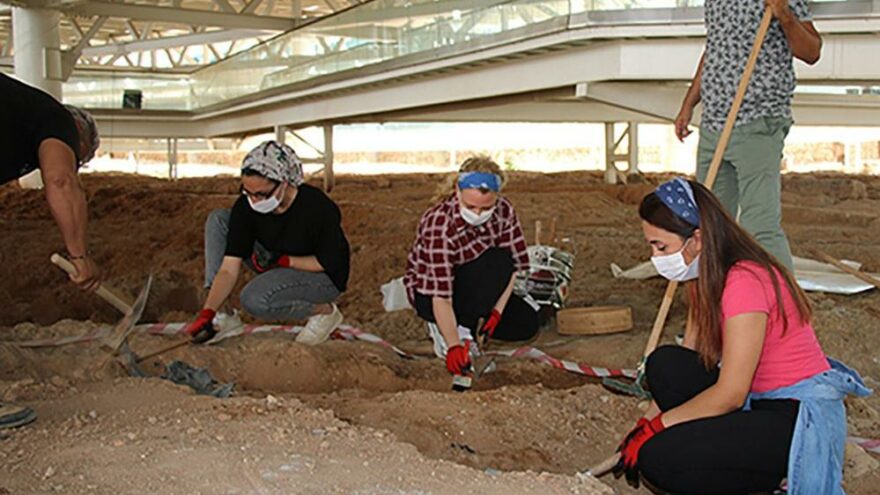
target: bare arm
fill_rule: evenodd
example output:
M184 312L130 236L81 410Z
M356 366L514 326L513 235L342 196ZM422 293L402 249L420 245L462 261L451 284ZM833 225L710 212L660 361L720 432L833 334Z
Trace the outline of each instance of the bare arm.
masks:
M760 358L765 336L768 316L763 313L747 313L728 319L725 325L724 346L722 353L722 365L719 378L716 383L685 403L664 413L663 422L666 427L681 423L698 419L723 415L741 408L750 390L752 381Z
M100 272L87 255L87 231L88 217L86 197L78 178L76 168L76 158L72 149L67 144L57 139L51 138L43 141L38 150L41 172L45 187L45 193L49 207L59 229L68 253L73 257L72 261L77 269L77 275L70 277L73 281L85 289L94 289L100 281Z
M217 311L229 297L239 277L242 262L241 258L227 256L224 257L220 268L214 280L204 304L204 308Z
M694 108L701 102L701 80L705 57L705 51L701 58L690 86L685 96L679 113L675 120L675 128L676 136L682 141L693 132L687 128L691 122Z
M494 309L503 314L505 308L512 294L516 278L516 273L515 271L510 280L509 283L504 292L503 292L494 306Z
M767 5L772 9L774 17L778 19L791 49L793 56L810 65L815 64L821 56L822 40L812 21L801 21L792 11L789 6L788 0L767 0Z
M452 300L438 297L432 297L432 307L436 323L448 346L449 347L461 344L459 337L457 328L458 326L453 309Z

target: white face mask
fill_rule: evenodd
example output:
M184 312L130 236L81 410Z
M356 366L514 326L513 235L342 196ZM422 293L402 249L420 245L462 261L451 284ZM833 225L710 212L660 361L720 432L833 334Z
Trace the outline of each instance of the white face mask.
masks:
M460 206L461 216L467 223L473 226L479 226L487 222L491 217L495 210L495 206L478 214L463 206Z
M263 214L267 214L272 212L280 206L281 202L280 198L278 196L274 195L266 199L258 201L254 201L248 194L247 199L252 209L257 212ZM284 189L282 186L282 192Z
M698 278L699 274L699 255L689 264L686 263L683 255L683 251L690 239L689 238L678 252L672 254L659 256L652 256L651 260L660 275L669 280L673 280L681 282L692 280Z

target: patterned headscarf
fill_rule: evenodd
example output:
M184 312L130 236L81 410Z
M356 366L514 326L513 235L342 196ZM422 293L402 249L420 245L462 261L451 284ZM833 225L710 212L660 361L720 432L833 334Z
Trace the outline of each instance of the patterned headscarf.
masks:
M666 206L682 219L695 227L699 227L700 223L700 215L694 196L692 188L688 181L679 177L662 184L655 190L655 194L661 199Z
M80 156L80 164L85 164L94 158L96 152L100 145L100 140L95 120L90 113L78 107L71 105L63 105L69 111L75 122L79 136L80 143L87 143L87 148L84 156ZM76 155L83 153L80 145L80 149L74 150Z
M249 152L245 157L242 164L242 171L250 170L268 179L279 182L288 182L296 186L301 185L304 180L302 162L291 147L274 141L266 141Z

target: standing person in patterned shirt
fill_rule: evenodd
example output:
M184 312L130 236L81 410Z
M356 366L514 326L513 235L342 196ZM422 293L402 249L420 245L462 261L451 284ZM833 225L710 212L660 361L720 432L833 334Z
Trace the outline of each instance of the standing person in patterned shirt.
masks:
M423 214L409 257L404 281L410 301L420 317L426 320L436 356L446 359L446 365L450 373L457 375L467 371L476 348L473 344L475 331L492 338L508 341L526 340L534 336L538 329L537 307L513 293L515 273L528 267L529 259L520 223L510 202L500 194L504 179L500 167L488 157L473 157L463 163L455 181L454 191ZM485 322L481 328L475 328L482 317Z
M707 0L705 7L707 38L706 47L695 76L675 122L676 135L682 141L691 133L689 129L694 107L703 102L698 151L697 179L701 182L705 180L717 144L750 52L766 5L772 9L774 19L764 42L718 174L713 191L734 218L739 210L739 222L765 248L789 269L794 270L790 246L781 226L781 163L784 141L792 124L791 100L796 85L793 56L811 65L819 61L823 41L811 21L812 17L806 0Z

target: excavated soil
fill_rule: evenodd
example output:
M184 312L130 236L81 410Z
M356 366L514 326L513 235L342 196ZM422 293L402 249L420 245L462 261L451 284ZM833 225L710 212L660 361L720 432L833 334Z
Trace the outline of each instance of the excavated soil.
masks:
M0 343L0 392L3 398L33 406L41 418L33 426L0 433L0 493L328 493L446 493L461 492L602 493L603 487L571 476L608 455L639 412L637 400L612 394L592 380L527 361L498 359L498 370L480 379L471 393L450 393L449 377L440 363L430 359L405 360L374 344L332 341L317 348L303 348L284 335L258 335L228 340L215 347L184 348L143 363L149 374L160 375L163 364L175 358L209 369L218 380L236 382L236 397L222 400L193 395L188 390L154 378L130 379L115 365L101 367L106 354L93 343L25 350L12 342L81 334L117 320L113 310L94 296L77 291L47 259L61 243L41 192L0 186ZM577 254L570 305L626 304L633 308L634 330L602 337L562 338L549 326L534 344L555 356L605 367L633 367L641 353L665 285L661 280L631 281L613 279L608 266L613 262L627 268L648 256L634 207L653 185L606 186L597 173L513 174L508 192L531 239L536 219L547 227L555 217L558 234ZM149 272L155 276L154 286L143 321L185 322L198 309L201 296L203 222L210 209L229 206L235 199L237 181L223 178L170 182L136 177L98 175L83 178L90 197L92 248L112 284L134 295ZM340 305L347 322L421 355L430 353L423 326L410 311L384 313L378 287L402 272L420 211L427 207L441 177L429 175L342 177L331 196L339 203L353 251L351 284ZM817 247L836 257L861 261L867 271L880 272L880 179L876 177L831 175L786 176L783 197L786 229L796 255L807 256ZM880 379L880 291L853 296L813 294L817 332L826 352L858 368L875 389ZM877 457L852 448L848 451L847 493L873 494L880 483ZM849 400L851 434L880 439L880 399ZM142 354L172 342L167 338L137 335L130 345ZM682 304L675 304L664 339L669 340L684 324ZM623 482L603 478L616 492L630 492Z

